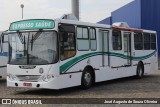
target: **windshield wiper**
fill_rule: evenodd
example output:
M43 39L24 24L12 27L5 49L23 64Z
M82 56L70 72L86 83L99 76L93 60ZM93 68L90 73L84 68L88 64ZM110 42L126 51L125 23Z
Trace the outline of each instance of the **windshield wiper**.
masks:
M33 36L32 34L31 45L31 52L33 48Z
M24 44L24 57L27 53L26 52L26 42L25 38L26 40L25 36L23 36L21 32L17 32L19 38L22 44Z
M30 42L31 44L31 52L33 48L33 44L35 40L39 37L42 32L43 31L39 31L34 35L32 35L32 38Z
M24 37L24 57L27 53L26 52L26 44L25 35Z
M17 33L19 38L22 44L24 44L24 41L22 33L18 32Z

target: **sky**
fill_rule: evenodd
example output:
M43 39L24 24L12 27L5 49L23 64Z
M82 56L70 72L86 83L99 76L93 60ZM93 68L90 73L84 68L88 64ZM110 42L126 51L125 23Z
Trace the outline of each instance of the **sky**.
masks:
M51 19L60 18L63 14L67 14L71 13L71 0L0 0L0 31L3 31L8 29L11 22L22 20L22 14L22 10L20 6L22 4L24 4L24 17L23 19ZM100 21L110 16L111 16L111 12L135 0L80 0L80 21L89 22L95 23Z

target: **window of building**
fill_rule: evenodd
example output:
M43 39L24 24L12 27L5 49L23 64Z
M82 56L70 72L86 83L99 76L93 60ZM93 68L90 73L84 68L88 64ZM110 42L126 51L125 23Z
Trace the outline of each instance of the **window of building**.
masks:
M144 38L144 50L150 50L150 34L149 33L145 33L143 34Z
M90 46L91 50L95 51L97 48L96 35L96 30L94 28L90 28Z
M156 35L155 34L151 34L151 48L152 50L156 50Z
M77 30L77 40L78 50L83 50L81 51L89 50L89 37L88 28L86 27L79 27L78 25Z
M142 33L135 33L134 36L134 44L135 50L143 50L143 40Z
M113 50L122 50L122 44L121 31L113 30L112 36L112 40Z
M63 25L63 24L59 26L60 34L59 32L60 40L60 56L61 60L64 60L72 57L75 56L76 52L75 33L75 27L72 25Z

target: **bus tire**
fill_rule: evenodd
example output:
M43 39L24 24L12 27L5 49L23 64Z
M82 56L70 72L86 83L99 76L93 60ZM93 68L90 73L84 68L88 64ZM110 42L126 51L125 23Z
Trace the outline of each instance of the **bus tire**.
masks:
M140 79L144 76L144 68L142 63L140 62L137 67L137 71L136 76L139 80Z
M94 79L94 77L92 71L91 71L88 69L87 69L83 71L82 75L81 84L81 88L84 89L88 89L92 86Z

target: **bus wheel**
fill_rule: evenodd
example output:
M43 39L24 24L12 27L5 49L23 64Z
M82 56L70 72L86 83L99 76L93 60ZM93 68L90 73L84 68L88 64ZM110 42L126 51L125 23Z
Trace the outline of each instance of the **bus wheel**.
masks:
M82 89L88 89L92 86L93 82L93 76L92 72L87 69L82 73L82 77L81 84Z
M137 72L136 77L140 79L141 78L142 78L144 74L144 70L143 65L142 63L139 63L137 67Z

